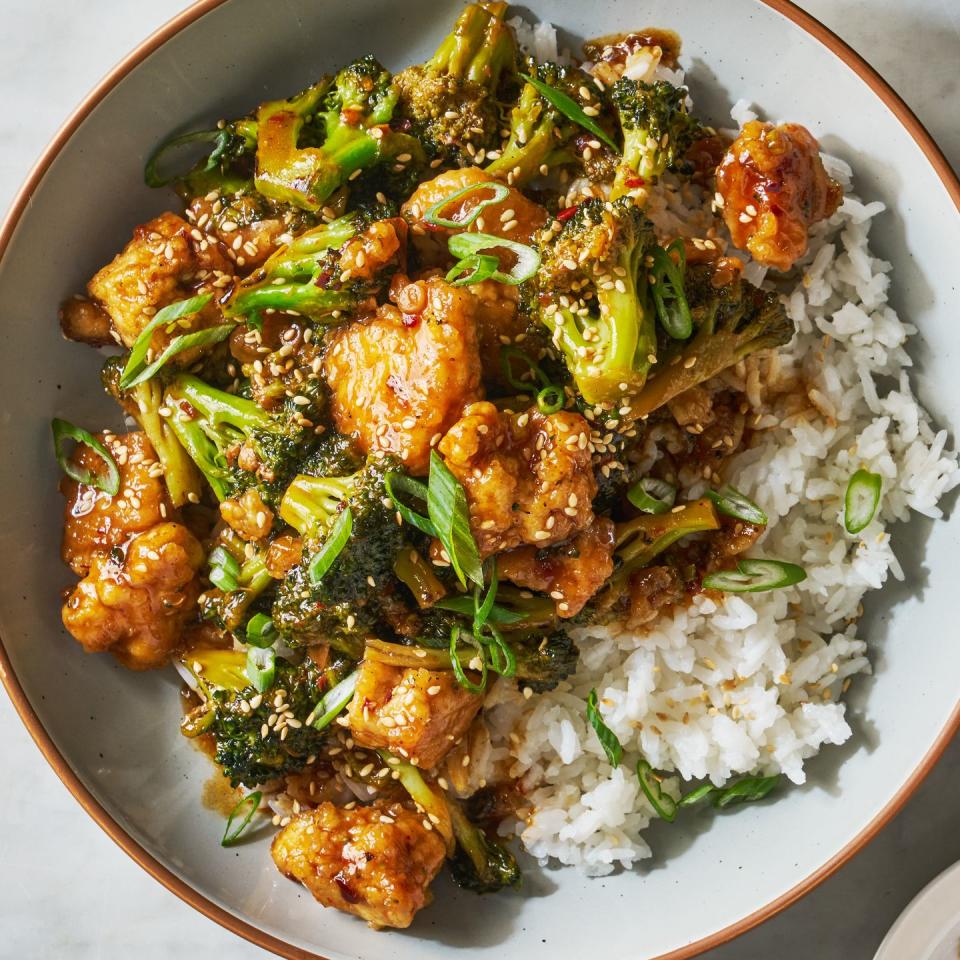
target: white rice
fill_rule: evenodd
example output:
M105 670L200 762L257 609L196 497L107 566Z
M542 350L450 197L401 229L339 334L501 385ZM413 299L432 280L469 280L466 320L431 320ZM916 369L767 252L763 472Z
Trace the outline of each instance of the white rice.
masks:
M782 299L799 333L779 354L778 378L803 374L815 412L782 421L760 411L758 442L733 460L725 476L769 514L769 527L754 553L802 563L808 579L790 589L727 598L720 606L705 597L665 615L641 634L600 626L575 631L581 654L578 672L551 693L525 700L505 681L490 691L487 715L493 742L492 758L524 785L530 806L512 827L530 853L600 875L651 855L642 833L655 814L643 795L633 771L641 754L658 770L672 773L663 788L678 797L681 780L708 778L717 786L740 774L781 772L796 784L805 781L804 762L826 744L841 744L851 736L841 697L852 674L868 671L867 644L857 631L864 593L902 575L887 527L916 513L939 518L938 499L960 481L956 454L912 394L906 340L916 331L886 303L891 265L871 255L867 239L872 219L884 210L882 202L864 203L851 192L851 170L843 161L824 156L829 171L846 189L841 209L812 229L810 249L799 264L800 282ZM647 212L664 235L701 235L710 201L684 185L676 190L660 189L651 198ZM861 465L884 478L882 509L857 537L846 533L842 523L842 498L850 475ZM623 764L613 770L586 718L586 697L596 687L604 720L624 745ZM520 39L534 52L555 47L555 33L541 23ZM754 360L732 376L748 379L771 369ZM738 124L757 115L741 100L733 110ZM760 283L766 271L752 263L747 276Z

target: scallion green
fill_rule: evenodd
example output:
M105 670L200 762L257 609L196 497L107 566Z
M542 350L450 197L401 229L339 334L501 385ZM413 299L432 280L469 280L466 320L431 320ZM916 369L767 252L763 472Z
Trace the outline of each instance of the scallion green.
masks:
M86 430L60 418L54 418L51 423L56 458L63 472L69 477L79 483L92 486L115 497L120 488L120 471L115 459L103 443ZM71 439L86 446L99 456L106 469L105 475L78 466L72 462L65 448L66 441Z
M473 224L483 211L492 204L500 202L509 196L509 188L497 181L485 181L471 184L445 197L427 209L422 219L428 224L451 229L460 229ZM460 220L454 220L441 217L440 212L454 202L472 194L491 189L494 195L485 197Z
M733 593L761 592L790 586L805 580L807 575L803 568L798 565L783 561L763 559L740 559L736 570L726 570L714 572L704 577L702 583L704 588Z
M648 761L642 757L637 763L637 775L642 791L657 813L664 820L671 823L676 817L678 803L670 795L663 791L660 782Z
M322 545L310 561L308 568L308 577L311 583L315 585L321 582L325 575L333 565L342 550L350 538L353 524L353 514L349 505L339 513L331 526Z
M620 152L616 145L607 133L592 119L586 114L576 101L565 93L552 87L536 78L525 74L521 74L522 78L536 89L539 94L567 118L590 132L616 153Z
M627 491L627 497L631 504L642 512L655 515L667 513L674 505L677 493L677 488L666 481L651 477L642 479Z
M714 503L719 512L733 518L757 525L766 525L768 521L768 516L758 505L741 493L733 486L728 484L718 491L714 490L707 490L706 494Z
M880 475L860 468L851 476L846 489L844 504L844 526L848 533L857 534L867 527L874 517L880 504L882 489L882 479Z
M534 247L505 238L485 233L463 232L449 238L448 247L451 254L459 259L479 255L488 250L505 249L514 254L517 263L505 273L497 269L490 277L505 284L518 285L533 277L539 268L541 261L540 255Z
M622 756L622 746L616 735L605 723L600 713L598 705L598 698L596 689L592 689L588 696L586 714L587 718L594 730L611 766L615 767L619 766Z
M259 791L254 791L244 797L238 802L229 815L223 837L221 841L221 846L228 847L233 845L247 828L260 805L263 794Z

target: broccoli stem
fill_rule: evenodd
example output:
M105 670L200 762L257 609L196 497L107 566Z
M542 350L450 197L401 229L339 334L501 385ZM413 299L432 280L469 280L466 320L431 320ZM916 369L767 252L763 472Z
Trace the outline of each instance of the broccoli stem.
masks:
M446 796L427 782L418 768L382 748L379 752L380 758L398 774L397 779L422 811L426 814L446 843L448 857L453 853L455 843L453 826L451 820L451 806Z
M163 404L163 388L158 380L152 379L136 385L131 391L137 406L136 418L149 439L162 464L164 479L172 502L177 508L199 499L202 488L200 476L194 463L178 439L168 420L162 417L158 411Z
M502 72L515 61L515 46L511 29L502 21L509 4L498 0L483 0L468 5L456 22L454 28L441 44L427 66L437 73L445 73L483 85L492 91L498 87Z
M558 146L554 134L556 127L554 111L545 106L533 84L526 83L523 88L518 104L511 113L511 131L509 140L500 157L486 166L486 173L504 180L511 173L510 183L515 186L522 185L540 173L540 169Z
M230 315L249 315L268 309L274 309L279 311L294 310L316 319L326 319L335 311L348 311L356 304L356 298L351 294L336 290L326 290L311 284L291 283L275 285L264 285L246 290L241 289L230 307Z
M394 572L398 579L407 586L421 608L428 608L447 595L447 590L434 572L431 566L417 550L404 546L398 552L393 565Z
M664 514L644 514L616 526L616 555L630 571L649 566L657 556L682 537L698 532L719 529L720 523L713 503L705 497L677 508L672 512Z

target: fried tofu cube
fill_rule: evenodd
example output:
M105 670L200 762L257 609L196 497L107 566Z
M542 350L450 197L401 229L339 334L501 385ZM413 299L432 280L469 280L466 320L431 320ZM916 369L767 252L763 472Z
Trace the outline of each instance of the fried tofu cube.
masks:
M338 431L356 437L364 452L382 451L400 456L410 474L427 473L432 440L454 424L465 406L482 397L480 360L475 317L476 299L468 292L436 278L402 286L395 294L399 306L383 305L372 319L350 323L330 334L322 371L331 391L333 418Z
M175 515L154 450L144 432L133 432L123 435L101 434L95 435L109 450L118 466L120 474L120 491L115 498L95 487L64 477L59 487L66 500L62 549L62 558L78 576L86 576L95 556L106 554L126 541L132 536L168 519L174 519ZM103 462L97 453L85 445L79 445L71 459L77 467L96 473L102 470Z
M174 302L191 297L200 292L215 292L214 284L221 284L233 276L233 267L214 241L195 239L189 223L172 213L164 214L136 228L132 239L111 263L102 268L88 283L88 294L108 312L117 341L130 348L157 311ZM180 324L173 333L158 329L150 342L157 353L167 346L172 336L191 330L201 329L222 322L219 309L211 302L185 326ZM191 363L197 354L193 351L184 351L175 360L180 365Z
M348 708L349 727L356 743L369 748L386 748L426 769L433 768L465 732L482 705L482 697L472 694L459 685L451 671L430 671L424 668L402 668L365 659L361 666L354 697Z
M430 902L429 885L438 872L445 858L445 844L436 831L429 829L423 817L398 804L362 806L347 810L325 801L313 810L299 814L277 834L272 845L272 856L281 873L305 886L318 902L361 917L374 927L408 928L417 911Z

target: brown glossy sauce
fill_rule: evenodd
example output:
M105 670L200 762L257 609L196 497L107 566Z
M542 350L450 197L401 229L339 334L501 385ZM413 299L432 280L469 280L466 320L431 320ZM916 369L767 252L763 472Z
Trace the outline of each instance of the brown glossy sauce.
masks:
M643 47L659 47L662 52L661 62L666 66L672 68L676 66L681 47L681 38L676 32L666 29L648 27L638 31L607 35L584 42L583 52L587 58L594 61L602 60L611 63L623 63L630 54Z

